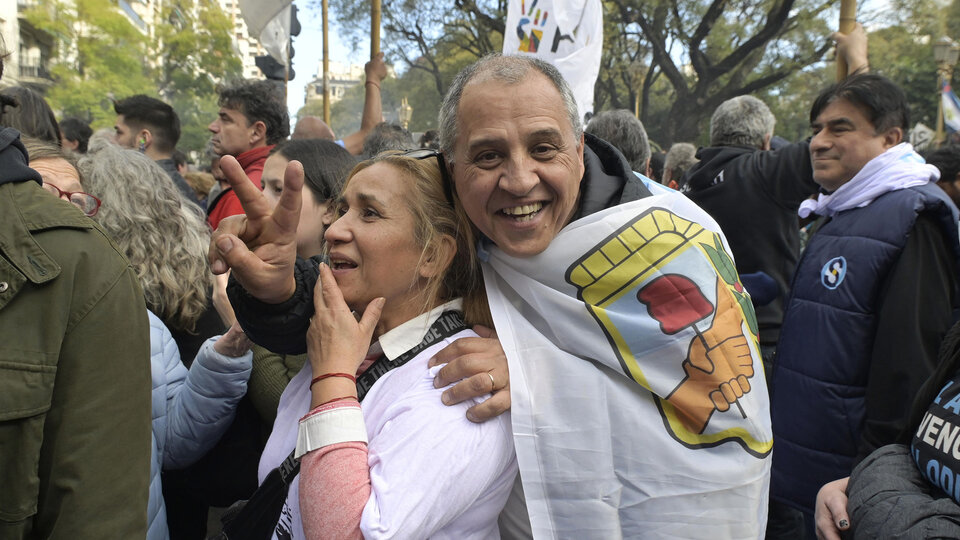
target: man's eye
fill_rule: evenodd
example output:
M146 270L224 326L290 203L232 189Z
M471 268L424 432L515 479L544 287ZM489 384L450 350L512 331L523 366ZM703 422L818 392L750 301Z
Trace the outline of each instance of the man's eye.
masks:
M534 147L532 153L535 156L547 156L551 155L556 152L556 148L551 145L542 144Z
M380 214L375 210L371 208L364 208L361 213L362 217L367 218L375 218L380 217Z
M500 159L500 155L498 153L491 151L479 153L474 159L474 162L481 166L487 166L492 165L498 163Z

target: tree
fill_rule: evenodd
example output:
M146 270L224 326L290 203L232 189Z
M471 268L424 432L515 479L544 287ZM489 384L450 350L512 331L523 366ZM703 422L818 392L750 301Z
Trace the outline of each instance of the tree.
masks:
M664 146L678 140L697 140L714 108L727 99L738 95L754 93L779 83L798 70L820 60L831 45L828 34L823 31L826 16L836 13L829 7L834 3L826 0L609 0L616 6L621 22L639 27L636 39L626 41L626 50L610 50L610 54L632 54L641 46L649 47L650 58L641 90L643 106L641 118L650 129L657 111L649 109L650 93L656 91L655 79L662 77L670 86L668 121L656 124L654 135Z
M506 0L453 0L452 4L447 0L385 0L382 4L382 22L383 36L381 47L388 57L402 60L404 70L422 71L430 76L437 96L443 96L449 83L460 68L486 54L501 51L506 13ZM331 0L331 7L337 14L341 33L356 44L369 36L370 16L368 4L349 0Z
M42 1L25 12L27 20L34 26L55 36L58 43L57 61L50 70L55 82L46 96L52 107L63 114L89 118L95 127L112 126L115 116L110 98L152 92L153 86L143 61L146 56L145 34L131 24L111 0L77 0L69 2Z

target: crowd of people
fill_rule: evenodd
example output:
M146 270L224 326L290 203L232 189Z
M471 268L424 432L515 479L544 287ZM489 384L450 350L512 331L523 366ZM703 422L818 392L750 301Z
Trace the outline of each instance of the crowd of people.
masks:
M657 154L642 123L627 110L602 111L584 122L570 87L555 67L534 57L489 55L464 68L453 81L438 112L437 128L416 140L403 126L382 122L380 85L388 73L381 53L367 64L360 130L339 138L319 117L300 117L292 131L282 92L269 80L223 84L206 154L193 165L179 149L179 113L160 99L138 94L114 101L115 128L95 132L79 118L58 118L39 92L15 85L0 94L0 344L0 538L297 539L362 538L799 538L960 537L960 257L960 147L947 145L920 156L907 141L909 111L903 90L869 68L866 35L859 25L850 33L833 35L849 73L810 103L811 137L793 143L774 136L776 118L760 99L745 94L720 103L710 119L708 146L677 142Z

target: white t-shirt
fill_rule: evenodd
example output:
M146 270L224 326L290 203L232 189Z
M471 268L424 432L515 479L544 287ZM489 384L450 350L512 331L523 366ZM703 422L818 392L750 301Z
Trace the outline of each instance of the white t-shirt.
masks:
M431 523L432 538L498 538L497 517L509 494L517 471L509 412L481 424L471 423L465 415L467 409L484 399L476 399L448 407L442 404L440 397L444 389L433 388L433 379L440 366L428 370L427 362L435 354L458 338L477 336L470 330L464 330L429 347L405 364L383 375L370 390L362 402L362 410L368 436L369 463L371 470L371 496L363 512L361 530L367 539L397 531L400 524ZM276 421L261 458L258 473L260 482L290 454L296 444L299 420L310 410L312 368L309 361L289 383L280 399ZM460 300L440 306L385 333L371 348L371 353L381 350L392 360L420 343L432 323L446 310L460 309ZM274 537L279 540L305 538L300 516L298 475L291 484ZM438 519L445 522L438 528L434 527Z

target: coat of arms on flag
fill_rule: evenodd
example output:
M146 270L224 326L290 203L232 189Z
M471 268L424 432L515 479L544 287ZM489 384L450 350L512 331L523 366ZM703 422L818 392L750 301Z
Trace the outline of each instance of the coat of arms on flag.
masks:
M578 288L578 295L603 329L626 374L644 387L655 391L665 426L673 437L689 447L709 446L735 439L751 452L762 456L771 450L766 442L747 436L737 427L707 431L708 422L714 413L727 413L733 405L742 417L747 418L738 400L751 391L750 379L755 375L752 349L757 350L757 325L750 300L739 280L734 264L724 249L719 236L662 208L653 208L626 224L577 261L567 270L567 280ZM686 375L672 390L655 389L661 382L648 380L641 359L649 347L649 337L626 332L640 310L657 322L664 336L676 336L685 330L691 337L685 358L680 365ZM697 258L710 264L711 270L702 276L691 275L689 270L704 266L695 262Z

